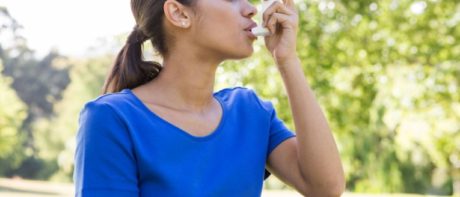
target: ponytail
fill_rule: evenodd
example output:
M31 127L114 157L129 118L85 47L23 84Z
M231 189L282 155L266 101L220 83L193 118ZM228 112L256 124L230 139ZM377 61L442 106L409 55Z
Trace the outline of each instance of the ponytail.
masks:
M162 68L161 64L156 62L148 61L143 61L142 50L142 44L150 38L144 34L136 25L135 27L128 37L127 41L125 45L118 54L112 69L105 82L103 89L103 94L107 93L118 92L126 88L132 89L148 82L155 78L158 75Z

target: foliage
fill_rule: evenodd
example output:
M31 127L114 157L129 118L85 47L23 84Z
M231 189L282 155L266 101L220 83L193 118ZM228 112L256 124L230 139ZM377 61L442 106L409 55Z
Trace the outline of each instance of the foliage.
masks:
M19 98L26 106L26 117L16 129L17 135L20 136L21 141L20 145L16 151L15 157L26 156L15 168L7 169L0 175L16 175L29 178L48 178L49 170L44 170L45 166L54 166L47 163L37 156L37 151L34 140L34 132L32 126L38 119L51 117L53 113L53 104L61 99L61 92L65 89L69 82L68 71L70 67L66 58L62 56L56 51L51 51L48 55L41 59L34 56L34 51L27 46L27 41L21 34L22 27L9 13L6 8L0 7L0 37L0 57L4 65L1 74L12 79L11 82L6 84L16 91L15 92Z
M20 132L21 125L27 114L26 113L27 108L24 103L20 100L13 89L11 89L10 84L12 83L12 79L9 77L0 76L0 147L0 174L5 174L9 170L15 168L19 165L23 158L24 154L16 154L21 148L22 143L24 139ZM3 68L0 60L0 72Z

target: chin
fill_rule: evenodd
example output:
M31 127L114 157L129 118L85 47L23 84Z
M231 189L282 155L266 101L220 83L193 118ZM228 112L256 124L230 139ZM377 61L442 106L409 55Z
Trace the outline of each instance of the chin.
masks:
M250 57L254 52L254 50L252 46L251 46L247 48L246 47L243 49L241 49L241 46L238 51L237 51L232 55L231 59L242 59Z

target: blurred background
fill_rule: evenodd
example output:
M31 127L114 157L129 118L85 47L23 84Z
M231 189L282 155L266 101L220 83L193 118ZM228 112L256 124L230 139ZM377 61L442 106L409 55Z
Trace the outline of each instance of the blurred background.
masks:
M300 19L297 49L306 75L329 121L339 148L347 179L347 196L406 196L443 195L460 197L460 0L296 0ZM79 111L86 102L100 95L102 84L116 54L121 48L134 24L128 1L91 0L0 0L0 178L0 196L72 196L73 156ZM218 68L216 90L230 86L244 86L255 89L261 97L274 103L279 115L290 128L294 129L287 99L280 76L260 38L255 44L255 55L243 60L225 62ZM297 196L290 188L272 176L264 185L264 196ZM149 43L145 42L145 55L147 59L158 59Z

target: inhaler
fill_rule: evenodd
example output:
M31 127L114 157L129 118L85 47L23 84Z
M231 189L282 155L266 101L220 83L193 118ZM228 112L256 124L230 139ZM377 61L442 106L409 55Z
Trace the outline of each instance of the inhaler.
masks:
M258 18L259 18L259 23L256 27L252 29L252 33L256 36L265 36L270 35L270 31L266 28L262 26L263 20L263 14L266 10L268 8L274 3L277 1L280 1L281 3L281 0L261 0L261 6Z

